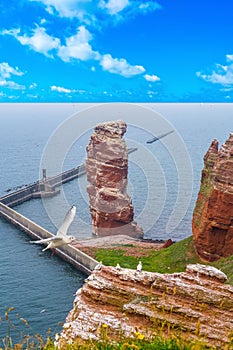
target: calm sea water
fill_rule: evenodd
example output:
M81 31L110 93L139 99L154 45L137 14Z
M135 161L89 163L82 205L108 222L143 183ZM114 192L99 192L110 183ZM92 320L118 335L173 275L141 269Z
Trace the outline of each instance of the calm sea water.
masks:
M166 121L168 129L163 131L175 130L175 132L157 143L145 144L154 133L143 126L143 116L140 123L129 125L125 138L128 144L139 147L138 151L130 156L128 189L132 197L137 222L145 229L145 238L181 240L191 234L192 213L199 187L201 171L203 164L203 157L212 139L217 138L222 145L232 131L233 104L154 104L146 107L160 113ZM83 283L85 276L56 257L52 257L50 252L41 252L42 247L29 244L29 237L5 221L0 220L0 279L1 283L0 298L0 317L4 316L5 307L14 307L12 314L13 322L18 316L27 319L31 327L28 331L45 335L50 326L55 333L59 329L58 322L64 322L67 313L72 308L73 296L76 291ZM1 127L0 148L0 195L5 195L7 189L34 182L41 176L40 164L45 147L56 135L57 130L63 129L66 122L73 115L92 106L85 104L1 104L0 109L0 123ZM60 195L43 201L38 199L29 201L14 208L54 233L63 219L67 206L75 204L78 208L76 218L70 228L70 232L80 238L91 238L89 207L85 188L87 184L85 176L64 185ZM85 149L92 129L87 129L67 150L62 167L64 171L85 161ZM167 226L175 207L175 218L182 217L181 223L171 230ZM192 174L184 158L179 165L179 156L184 157L183 150L190 157ZM6 334L5 323L0 324L0 339ZM180 191L183 197L177 209L175 204ZM80 128L84 130L85 121L81 117L79 121ZM157 125L158 118L151 122L151 130ZM65 140L61 137L58 144L65 144ZM118 119L125 119L121 114ZM54 160L59 149L54 154ZM113 118L109 115L108 121Z

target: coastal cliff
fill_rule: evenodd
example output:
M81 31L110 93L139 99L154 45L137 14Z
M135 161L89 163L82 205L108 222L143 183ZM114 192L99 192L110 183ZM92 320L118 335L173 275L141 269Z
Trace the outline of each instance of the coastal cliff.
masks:
M131 199L127 193L128 173L128 150L123 136L126 132L127 126L124 121L114 121L98 124L95 128L94 132L91 136L90 141L87 147L86 171L89 184L87 190L89 197L91 217L92 219L92 231L94 235L103 236L121 234L125 234L134 237L142 237L143 233L142 229L134 221L134 211Z
M213 267L197 264L187 266L186 272L167 274L154 273L143 271L102 266L97 269L87 278L83 287L77 291L73 307L66 320L59 338L59 344L70 342L80 339L99 339L104 328L110 338L118 340L122 335L126 337L134 337L136 333L146 337L162 333L166 335L178 334L182 337L194 339L203 337L210 345L221 346L229 342L229 337L233 327L233 287L224 283L227 278L225 274Z
M233 133L231 133L228 139L218 151L218 140L213 140L204 158L204 168L202 173L200 189L193 215L192 227L195 249L200 258L206 261L215 261L222 257L226 257L233 254Z

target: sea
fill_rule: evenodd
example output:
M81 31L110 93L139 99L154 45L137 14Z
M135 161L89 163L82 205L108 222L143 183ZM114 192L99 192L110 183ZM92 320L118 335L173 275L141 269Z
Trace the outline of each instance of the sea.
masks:
M96 124L104 121L125 120L128 126L124 138L128 147L133 147L138 149L129 155L128 184L128 192L132 199L135 215L135 221L144 229L144 239L165 240L170 238L176 242L192 234L192 215L199 188L204 155L213 139L217 139L220 147L233 131L233 104L205 104L201 103L189 104L170 103L134 104L117 103L109 104L62 103L32 104L2 103L0 107L0 196L33 183L42 177L42 169L46 169L47 175L51 176L85 163L87 145ZM0 347L2 347L5 336L10 334L15 340L26 334L39 334L46 338L49 333L53 335L61 330L62 324L72 306L75 293L83 284L86 276L48 251L42 252L42 246L30 244L30 238L25 234L4 220L0 218ZM74 235L79 239L87 239L92 237L88 197L86 192L87 182L85 175L61 186L59 195L52 198L30 200L13 208L19 212L54 233L61 223L68 208L76 204L77 210L76 218L70 227L69 233ZM5 319L9 311L10 323Z

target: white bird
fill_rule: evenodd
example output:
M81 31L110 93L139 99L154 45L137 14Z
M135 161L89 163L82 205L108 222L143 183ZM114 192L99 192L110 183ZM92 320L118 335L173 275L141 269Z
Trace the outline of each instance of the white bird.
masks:
M71 235L67 235L67 232L70 225L74 219L76 212L76 207L72 206L67 213L62 224L58 230L56 236L54 236L49 238L43 239L36 241L30 241L30 243L41 244L48 243L47 247L42 250L42 251L46 251L48 249L52 249L52 255L56 254L55 253L55 248L64 245L69 244L76 239L75 237Z
M117 263L116 268L118 270L122 269L121 268L119 264L120 263Z
M101 270L101 269L103 265L101 260L95 267L94 270Z
M137 271L139 271L139 273L142 269L142 264L140 260L137 266Z

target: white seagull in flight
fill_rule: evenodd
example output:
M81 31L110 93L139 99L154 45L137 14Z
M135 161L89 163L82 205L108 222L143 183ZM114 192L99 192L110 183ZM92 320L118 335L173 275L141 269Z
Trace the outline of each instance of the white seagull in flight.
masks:
M74 219L76 212L76 207L72 206L67 213L62 224L58 230L56 236L54 236L49 238L43 239L36 241L30 241L30 243L41 244L48 243L47 247L42 250L42 251L46 251L48 249L52 249L52 255L56 254L55 253L55 248L64 245L69 244L76 239L75 237L71 235L67 235L67 232L70 225Z

